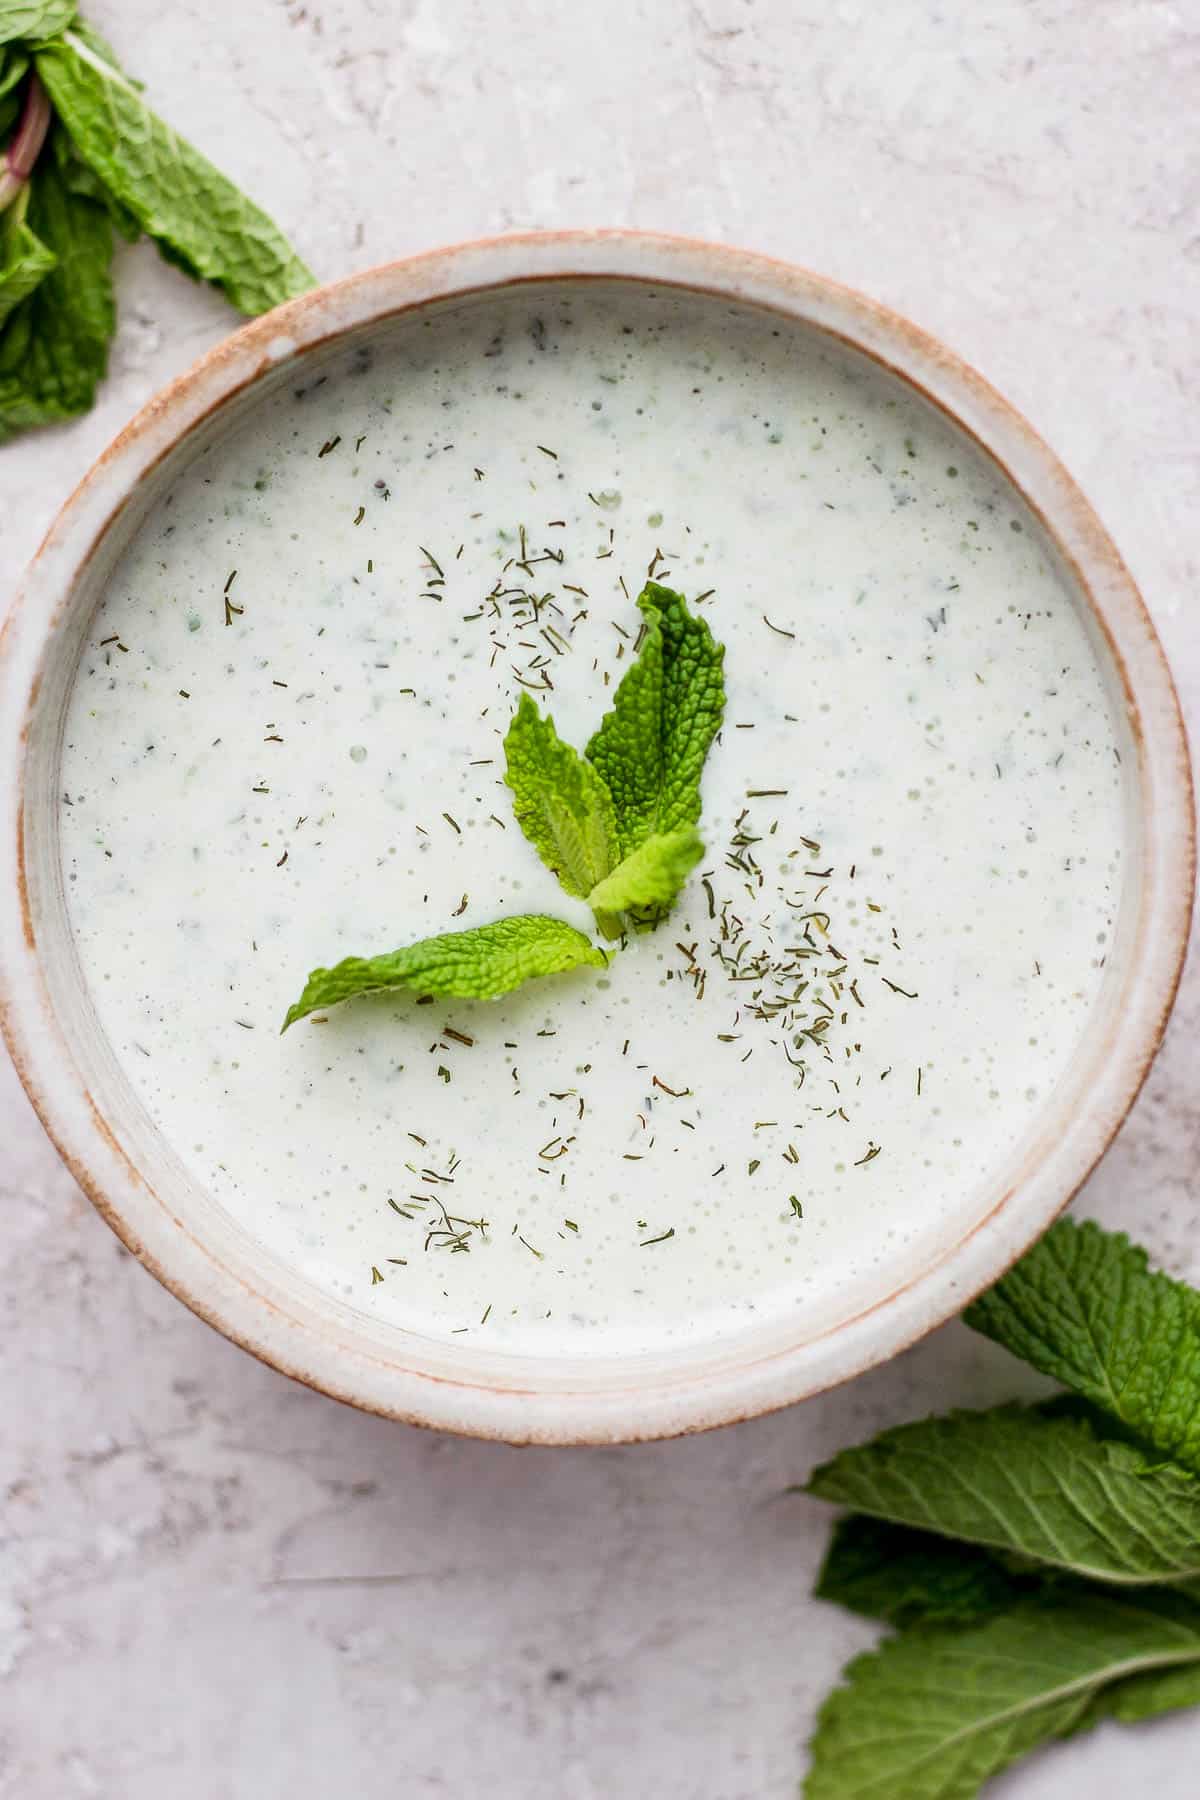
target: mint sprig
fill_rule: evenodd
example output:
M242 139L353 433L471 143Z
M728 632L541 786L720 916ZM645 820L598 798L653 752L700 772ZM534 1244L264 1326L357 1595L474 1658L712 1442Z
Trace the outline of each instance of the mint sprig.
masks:
M566 923L544 915L518 915L482 926L430 937L396 951L370 958L347 957L332 968L317 968L310 974L299 1000L288 1010L283 1027L284 1032L299 1019L358 995L398 988L432 996L487 1000L503 996L528 980L564 972L583 965L604 968L607 958L587 937Z
M810 1477L809 1492L857 1509L835 1531L816 1593L900 1628L880 1649L854 1661L819 1715L805 1792L809 1800L972 1800L989 1777L1041 1743L1086 1729L1106 1717L1130 1722L1200 1701L1200 1360L1200 1293L1149 1269L1146 1254L1122 1235L1063 1221L967 1312L966 1321L1066 1383L1080 1396L948 1415L898 1427L841 1454Z
M679 593L649 581L638 600L644 623L637 656L619 685L612 707L580 757L524 694L505 739L507 783L513 791L516 816L528 840L568 893L588 900L605 937L620 936L625 913L638 925L652 924L667 913L704 848L695 827L701 813L701 773L724 711L723 649Z
M700 774L724 707L723 650L680 595L650 582L638 601L647 622L639 655L619 687L614 704L584 757L566 743L525 693L505 735L506 776L521 830L567 893L588 902L604 937L622 937L627 920L636 929L652 927L665 917L705 847L694 824L700 813ZM478 999L496 998L531 978L586 964L607 967L607 955L571 926L544 915L533 915L433 937L376 957L346 959L333 969L317 968L286 1016L283 1029L313 1011L379 988L406 986L420 992ZM593 761L592 751L602 741L602 755Z
M64 419L89 409L104 372L115 324L111 277L113 227L131 239L145 233L157 243L164 257L194 277L214 283L245 314L258 314L312 287L314 278L267 215L148 108L136 83L122 73L109 46L79 18L73 0L0 0L0 442L28 427Z

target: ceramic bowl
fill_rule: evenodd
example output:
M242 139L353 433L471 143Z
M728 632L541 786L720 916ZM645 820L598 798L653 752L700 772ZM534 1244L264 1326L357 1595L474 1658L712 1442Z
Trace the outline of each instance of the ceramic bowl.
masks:
M1169 671L1136 587L1087 502L1037 434L979 376L929 336L870 300L811 273L728 248L625 232L509 236L416 257L317 290L242 329L151 402L103 455L62 510L33 562L4 628L0 666L0 950L0 1015L15 1065L48 1132L96 1208L150 1271L201 1317L277 1369L341 1399L401 1420L514 1441L584 1443L645 1439L719 1425L800 1400L885 1360L957 1312L1039 1236L1088 1174L1126 1115L1159 1044L1179 975L1193 895L1194 829L1187 747ZM771 310L783 320L849 344L918 390L991 456L1040 519L1091 622L1091 637L1136 752L1128 808L1131 866L1100 1002L1071 1070L1037 1117L996 1189L945 1230L918 1266L876 1270L874 1291L818 1325L803 1316L667 1354L536 1359L389 1330L275 1262L175 1164L126 1085L89 1007L68 928L58 838L59 757L65 705L87 623L114 560L196 441L224 431L271 381L329 341L431 303L521 283L596 278L679 287Z

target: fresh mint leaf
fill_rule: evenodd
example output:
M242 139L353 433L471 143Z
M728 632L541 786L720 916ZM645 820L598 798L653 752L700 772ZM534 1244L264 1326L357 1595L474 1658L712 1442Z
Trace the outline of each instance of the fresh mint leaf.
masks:
M0 327L19 304L27 299L56 264L54 255L25 224L16 218L14 208L14 217L11 222L0 214Z
M875 1517L964 1540L1051 1566L1079 1578L1131 1585L1200 1580L1200 1483L1191 1474L1124 1441L1104 1441L1083 1418L1050 1417L1030 1407L1005 1406L978 1412L961 1411L888 1430L866 1445L845 1451L810 1477L808 1492Z
M964 1624L977 1622L1011 1606L1032 1585L1008 1572L986 1551L937 1536L856 1514L837 1522L814 1593L819 1598L897 1627L921 1624Z
M663 914L672 906L689 874L704 853L703 841L694 826L688 825L668 833L656 833L647 839L591 890L587 898L598 919L627 912Z
M1149 1268L1147 1255L1123 1234L1111 1233L1090 1222L1059 1221L995 1286L967 1309L965 1322L1101 1408L1171 1458L1200 1474L1200 1292Z
M522 830L569 893L589 900L604 936L620 936L623 913L641 915L636 922L650 926L669 909L704 847L694 827L701 811L700 774L724 707L723 648L715 644L705 623L691 616L681 596L650 582L638 601L645 621L638 656L618 689L613 706L581 759L525 693L506 737L507 777Z
M25 225L55 262L31 293L11 310L0 329L0 441L27 427L62 420L89 409L98 382L103 375L116 320L111 281L112 227L105 207L67 189L54 157L43 154L29 184Z
M75 0L0 0L0 45L16 41L34 44L63 32L71 23L77 11Z
M724 708L723 647L715 643L706 623L690 612L682 595L649 581L637 602L645 620L639 655L619 685L613 705L587 747L586 756L599 771L614 799L621 855L626 857L651 835L698 823L701 811L700 779L709 747L721 723Z
M585 936L562 921L544 915L519 915L483 926L431 937L390 953L368 958L347 958L331 969L318 968L311 973L299 1000L287 1012L283 1030L309 1014L364 993L404 987L418 994L481 1000L497 998L530 980L587 965L603 968L608 960Z
M609 874L618 858L617 829L612 797L596 769L558 736L555 726L524 693L505 737L506 781L513 793L515 814L525 836L568 893L584 899Z
M114 70L121 72L120 60L112 46L108 42L97 30L84 19L76 17L70 28L72 35L77 38L89 49L103 61L107 62ZM126 75L125 80L139 92L144 91L145 83Z
M269 218L197 151L181 139L145 105L137 88L82 36L70 31L37 50L36 69L82 160L168 257L197 278L214 282L243 313L257 314L312 287L314 279Z
M1106 1718L1125 1724L1134 1724L1170 1711L1183 1709L1200 1704L1200 1664L1185 1664L1130 1676L1101 1689L1093 1699L1070 1735L1087 1729Z
M104 206L116 230L129 242L136 242L142 234L139 222L114 196L90 167L79 158L67 133L61 129L51 134L48 151L55 159L64 184L71 193L90 199Z
M925 1626L906 1631L848 1665L844 1682L823 1704L812 1743L812 1765L804 1789L806 1800L973 1800L983 1783L1040 1744L1080 1728L1098 1696L1110 1683L1200 1667L1200 1611L1157 1599L1082 1592L1024 1599L1007 1611L967 1628Z

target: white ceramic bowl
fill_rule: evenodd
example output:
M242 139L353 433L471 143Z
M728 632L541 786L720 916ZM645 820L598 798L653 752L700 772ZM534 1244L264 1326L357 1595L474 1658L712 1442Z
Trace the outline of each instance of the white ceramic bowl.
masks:
M434 1427L519 1441L606 1442L657 1437L741 1419L805 1397L883 1361L959 1310L1043 1232L1102 1154L1134 1099L1161 1038L1182 963L1195 879L1193 814L1187 748L1169 672L1146 612L1118 553L1071 479L1032 430L981 378L936 342L879 305L817 276L754 255L685 240L614 232L518 236L466 245L376 269L318 290L247 326L151 402L107 451L65 506L34 561L0 639L0 765L5 770L0 829L0 1017L17 1069L52 1139L99 1211L146 1266L201 1317L286 1374L367 1409ZM1096 625L1093 637L1137 749L1129 818L1131 869L1099 1009L1069 1075L1034 1121L1016 1159L981 1207L978 1196L917 1269L882 1270L876 1295L818 1331L796 1316L720 1343L663 1353L543 1361L389 1330L272 1260L174 1162L125 1083L90 1009L68 929L58 843L58 771L64 709L84 632L109 568L196 439L242 413L265 376L339 335L438 300L524 282L591 277L675 285L760 306L854 346L923 393L991 455L1043 522Z

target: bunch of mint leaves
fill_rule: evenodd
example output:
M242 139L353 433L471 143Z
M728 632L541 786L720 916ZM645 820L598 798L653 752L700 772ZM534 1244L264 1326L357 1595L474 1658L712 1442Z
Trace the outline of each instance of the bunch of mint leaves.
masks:
M1094 1224L1062 1221L965 1314L965 1321L1071 1391L1045 1403L956 1412L889 1430L816 1470L806 1491L855 1509L836 1526L816 1594L897 1629L880 1647L852 1661L818 1715L805 1800L970 1800L990 1778L1041 1744L1077 1734L1105 1719L1131 1723L1200 1702L1200 1292L1150 1269L1145 1251Z
M677 592L650 580L638 598L643 621L635 659L621 681L612 706L581 756L524 693L505 737L506 778L523 833L567 893L587 902L605 939L624 939L628 930L651 929L665 917L704 848L697 826L701 812L701 774L724 711L723 648ZM313 970L298 1001L287 1012L282 1030L315 1011L367 992L405 988L424 996L494 999L530 980L584 966L607 967L609 956L584 933L549 915L533 913L423 939L396 951Z
M115 232L132 241L146 233L166 258L195 278L214 283L241 312L254 316L314 286L314 277L266 215L146 106L138 86L123 73L111 48L78 15L73 0L0 0L0 443L25 429L66 419L89 410L105 371L116 322L111 266Z

